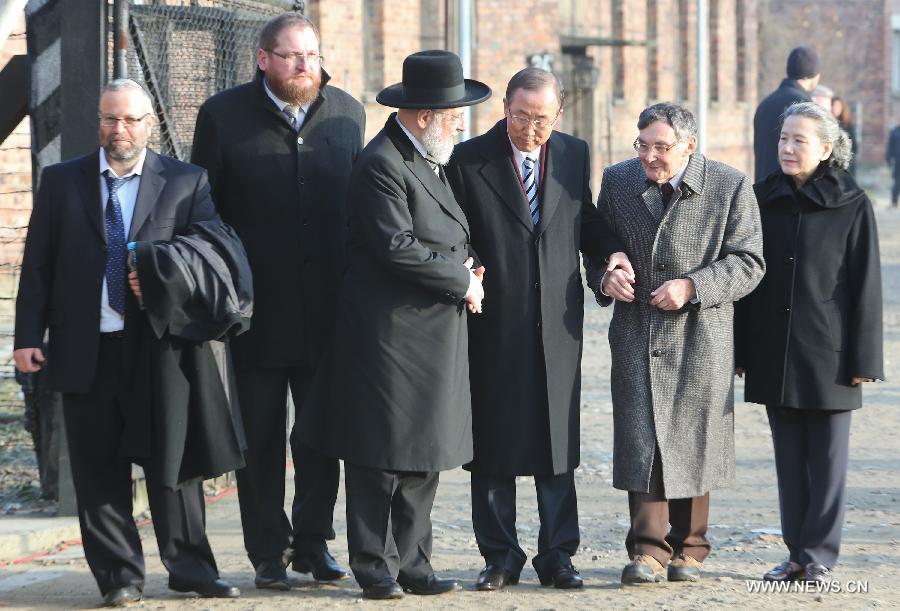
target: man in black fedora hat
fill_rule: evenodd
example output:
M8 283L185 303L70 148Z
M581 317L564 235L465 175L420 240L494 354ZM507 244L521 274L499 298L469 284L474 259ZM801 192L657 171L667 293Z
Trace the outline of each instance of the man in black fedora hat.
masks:
M405 58L402 83L384 89L377 98L378 103L399 109L360 154L350 180L348 263L338 307L332 358L323 368L301 412L301 434L309 445L344 460L350 566L367 599L401 598L404 591L416 594L438 594L460 589L457 581L436 578L430 563L432 536L430 515L440 471L459 466L473 459L466 316L481 311L483 268L471 269L469 226L449 187L443 169L452 154L456 132L463 128L463 108L486 100L491 92L485 84L464 78L459 57L447 51L424 51Z

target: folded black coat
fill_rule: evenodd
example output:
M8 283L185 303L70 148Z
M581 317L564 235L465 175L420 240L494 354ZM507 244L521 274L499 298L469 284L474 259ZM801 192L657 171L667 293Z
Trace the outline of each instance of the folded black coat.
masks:
M243 246L230 227L218 219L192 224L188 233L167 242L139 242L135 251L146 317L139 323L132 347L133 361L122 453L141 464L151 460L159 481L169 488L200 479L207 479L243 467L246 444L234 385L228 340L248 329L252 312L252 279Z

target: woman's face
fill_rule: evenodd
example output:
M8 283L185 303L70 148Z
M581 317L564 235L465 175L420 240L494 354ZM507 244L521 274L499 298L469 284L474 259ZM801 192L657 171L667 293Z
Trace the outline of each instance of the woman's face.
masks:
M778 148L779 162L783 173L793 178L796 184L800 187L815 172L820 162L828 158L832 151L832 144L822 142L818 134L818 120L796 115L792 115L785 120L781 132Z
M832 115L839 119L843 110L843 104L842 100L838 99L834 99L832 102L831 109Z

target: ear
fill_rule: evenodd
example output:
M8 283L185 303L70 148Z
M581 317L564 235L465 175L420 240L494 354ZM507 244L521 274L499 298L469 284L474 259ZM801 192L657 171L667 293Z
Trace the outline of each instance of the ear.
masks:
M687 147L687 154L693 154L697 150L698 140L695 135L690 135L686 141Z
M509 103L508 101L504 96L503 100L504 112L505 115L509 114Z
M256 58L259 69L265 72L267 68L269 57L268 53L261 48L257 50L257 54Z
M417 112L416 118L418 127L423 130L427 127L429 121L434 114L434 111L427 109L422 109Z
M820 158L821 161L827 160L831 155L833 151L833 143L829 142L825 143L822 143L823 149L822 154Z

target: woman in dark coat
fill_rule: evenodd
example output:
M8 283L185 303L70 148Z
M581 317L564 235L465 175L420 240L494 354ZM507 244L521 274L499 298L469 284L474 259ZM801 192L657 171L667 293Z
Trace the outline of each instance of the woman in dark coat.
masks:
M813 103L795 103L785 113L779 144L780 170L754 186L760 206L767 273L755 291L738 303L735 320L737 374L746 373L745 400L766 405L774 443L783 536L790 558L765 574L764 580L830 581L830 571L837 559L844 513L850 423L852 410L862 407L861 383L883 378L881 277L876 225L871 202L846 170L851 154L849 140L830 113Z

